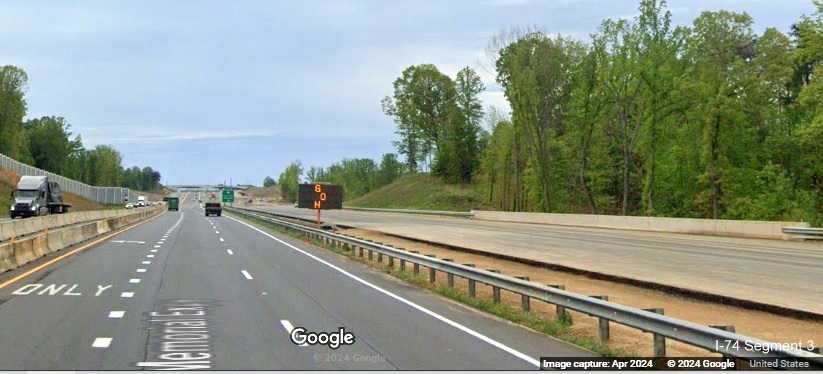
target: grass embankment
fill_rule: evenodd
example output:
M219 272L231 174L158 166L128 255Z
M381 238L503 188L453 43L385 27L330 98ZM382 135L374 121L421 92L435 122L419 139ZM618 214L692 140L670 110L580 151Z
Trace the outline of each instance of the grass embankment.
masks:
M479 191L472 185L453 185L445 183L440 179L426 174L413 174L403 176L394 182L365 195L345 202L344 206L371 208L402 209L433 210L455 211L466 212L473 209L480 210L497 210L483 202Z
M0 168L0 211L4 218L8 218L8 210L13 202L12 192L15 191L17 184L20 179L20 175L10 170ZM63 192L63 197L64 203L71 205L68 212L75 212L108 209L124 209L123 205L106 205L91 201L71 193Z

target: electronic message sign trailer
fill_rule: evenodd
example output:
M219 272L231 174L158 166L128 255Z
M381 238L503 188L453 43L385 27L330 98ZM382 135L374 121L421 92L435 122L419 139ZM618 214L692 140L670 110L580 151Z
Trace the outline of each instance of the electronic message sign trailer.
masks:
M316 182L309 184L300 184L298 191L298 208L317 209L317 228L320 229L320 212L324 209L342 209L343 187L339 185L334 185Z

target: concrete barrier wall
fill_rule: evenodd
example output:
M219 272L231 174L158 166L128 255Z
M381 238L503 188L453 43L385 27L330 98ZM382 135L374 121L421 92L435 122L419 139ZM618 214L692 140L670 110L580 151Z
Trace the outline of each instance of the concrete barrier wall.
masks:
M809 223L801 222L782 222L698 219L681 218L645 217L572 214L500 212L486 211L472 211L475 219L482 220L529 223L553 225L587 227L676 233L755 238L776 239L788 240L789 236L782 233L782 227L809 227Z
M121 213L113 214L106 212L96 213L96 216L102 219L75 226L51 229L33 235L29 235L17 240L0 244L0 273L16 268L46 255L85 241L128 225L151 217L161 213L164 209L158 207L149 209L142 209L138 211L125 211L126 215Z
M53 229L79 223L99 220L112 217L121 217L135 215L145 218L147 214L152 214L164 210L165 206L155 206L132 210L105 210L69 213L21 219L16 219L13 221L0 223L0 242L8 240L12 237L16 237L40 232L46 229Z
M0 244L0 271L3 271L14 268L16 264L14 257L14 249L13 244L9 243L4 244Z

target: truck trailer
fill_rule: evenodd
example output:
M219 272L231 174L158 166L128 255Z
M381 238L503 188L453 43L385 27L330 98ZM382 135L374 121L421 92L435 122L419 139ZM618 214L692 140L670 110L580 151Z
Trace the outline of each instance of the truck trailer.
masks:
M62 195L59 183L48 180L48 176L22 176L18 183L16 191L13 192L14 202L10 209L10 218L21 217L27 217L66 213L71 205L63 203Z

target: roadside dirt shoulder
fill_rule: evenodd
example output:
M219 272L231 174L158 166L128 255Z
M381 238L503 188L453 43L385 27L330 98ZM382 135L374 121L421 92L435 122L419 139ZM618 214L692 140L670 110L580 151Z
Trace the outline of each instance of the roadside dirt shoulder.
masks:
M567 291L585 295L607 295L610 301L624 305L639 308L663 308L667 316L705 325L734 325L737 333L776 343L801 343L803 347L823 345L823 323L773 315L768 313L748 310L729 305L719 305L637 287L609 282L485 256L446 249L367 230L349 229L339 231L347 235L368 239L408 250L416 250L425 255L432 255L441 259L453 259L456 263L473 264L478 268L499 271L504 274L514 276L527 276L531 282L543 284L564 285ZM645 356L653 356L653 336L635 329L611 323L608 345L613 348ZM574 323L566 334L593 340L598 340L598 319L579 313L571 312ZM715 355L710 352L668 339L666 343L667 356L702 356ZM530 312L555 318L555 306L532 300ZM503 290L501 296L504 301L519 307L521 300L520 296ZM491 299L493 295L489 286L477 284L477 297ZM466 280L455 278L455 287L466 293L468 289ZM437 273L437 282L445 284L445 275ZM426 268L421 274L429 274Z

